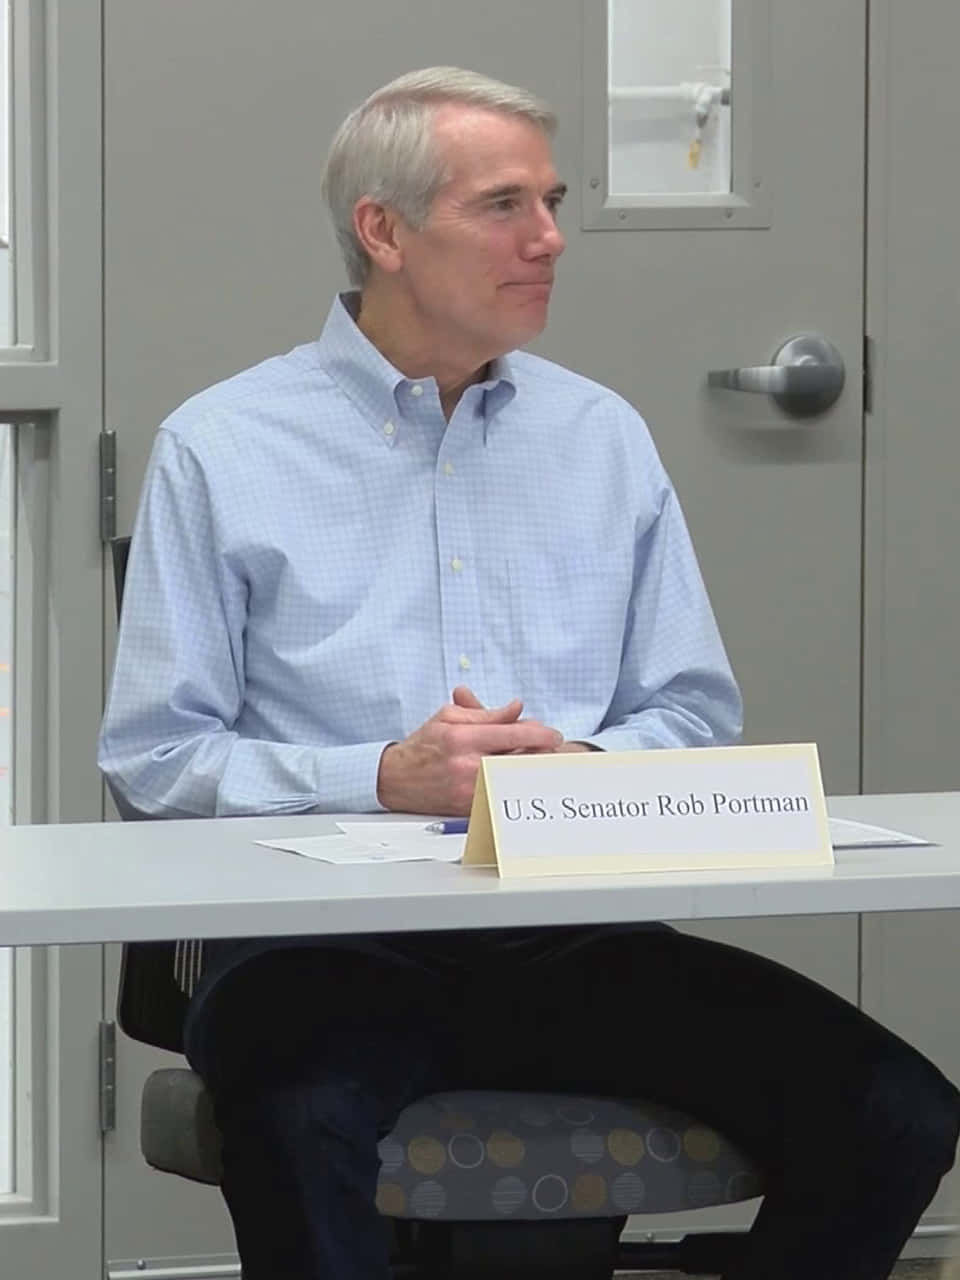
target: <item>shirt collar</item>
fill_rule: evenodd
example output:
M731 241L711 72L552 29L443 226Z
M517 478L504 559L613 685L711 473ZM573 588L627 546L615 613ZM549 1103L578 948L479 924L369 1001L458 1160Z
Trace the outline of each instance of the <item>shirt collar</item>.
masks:
M412 387L418 383L433 384L433 379L410 379L392 365L357 326L355 317L359 314L360 296L359 292L344 292L335 298L318 341L320 363L386 443L393 445L397 440L399 424ZM511 401L516 393L515 374L508 356L502 356L491 362L486 379L476 385L482 393L482 413L485 432L498 411Z

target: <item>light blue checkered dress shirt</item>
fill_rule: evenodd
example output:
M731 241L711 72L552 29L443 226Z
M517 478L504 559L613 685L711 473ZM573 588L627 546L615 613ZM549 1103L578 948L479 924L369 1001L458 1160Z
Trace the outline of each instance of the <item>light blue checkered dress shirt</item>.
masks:
M520 351L491 364L488 380L467 388L448 425L433 378L413 381L391 366L354 324L356 294L336 299L320 339L263 363L193 397L161 426L150 462L134 531L114 674L100 739L99 761L122 812L163 817L376 810L378 762L386 745L411 733L465 684L489 707L522 697L525 714L606 750L728 744L740 734L741 706L675 494L640 416L613 392L541 358Z

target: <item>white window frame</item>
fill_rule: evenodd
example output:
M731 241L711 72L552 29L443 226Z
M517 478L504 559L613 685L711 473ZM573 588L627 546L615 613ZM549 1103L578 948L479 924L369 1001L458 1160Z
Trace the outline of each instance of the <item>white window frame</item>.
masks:
M732 190L728 193L643 194L627 195L610 192L609 135L609 0L582 0L583 57L584 61L582 228L589 231L652 229L737 229L770 227L772 196L764 169L767 150L767 122L770 115L770 0L731 0L732 24Z
M10 0L11 130L10 234L15 325L9 345L0 348L0 421L16 425L13 793L16 822L88 822L102 817L102 793L93 746L102 706L103 557L98 522L97 441L103 426L102 244L102 0ZM102 1144L97 1125L96 1023L102 1016L102 947L20 949L15 954L15 1191L0 1199L0 1255L11 1274L94 1275L102 1268Z

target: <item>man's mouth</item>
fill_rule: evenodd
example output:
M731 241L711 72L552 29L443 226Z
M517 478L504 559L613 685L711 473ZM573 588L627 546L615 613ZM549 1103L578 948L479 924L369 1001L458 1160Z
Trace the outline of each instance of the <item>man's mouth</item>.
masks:
M506 287L515 288L531 292L536 295L549 296L552 289L552 281L513 281L507 283Z

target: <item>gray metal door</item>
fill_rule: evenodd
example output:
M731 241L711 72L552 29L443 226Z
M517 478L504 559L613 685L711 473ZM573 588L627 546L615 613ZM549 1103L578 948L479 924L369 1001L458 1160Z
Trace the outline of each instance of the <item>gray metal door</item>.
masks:
M608 166L597 133L607 79L602 0L487 0L409 0L402 8L366 0L343 6L291 0L268 13L256 0L105 0L106 74L106 419L119 432L120 530L128 530L155 426L186 395L265 356L315 336L343 273L320 208L319 179L327 141L343 114L371 90L406 69L440 63L465 65L540 91L559 111L558 165L573 193L562 219L568 239L549 327L537 350L616 388L645 414L684 504L706 579L745 696L748 741L818 741L828 790L852 793L859 783L861 502L861 387L866 0L838 6L829 0L735 0L733 111L738 111L737 48L749 73L733 131L751 147L734 151L734 168L749 187L705 217L611 208L597 212ZM107 1140L106 1255L113 1260L217 1254L231 1247L228 1225L212 1194L141 1170L136 1150L135 1105L142 1075L158 1057L120 1043L120 1128ZM848 369L840 400L818 417L792 418L767 396L707 387L707 371L768 364L783 341L803 332L821 333L835 345ZM715 932L765 950L855 997L858 970L855 921L824 920L728 927Z
M871 7L870 189L867 322L877 350L877 379L865 433L867 442L864 763L865 792L953 790L957 788L960 687L956 657L960 625L956 549L960 542L960 509L955 496L960 462L954 369L960 340L960 269L956 252L955 209L960 198L960 173L936 160L952 143L951 81L940 74L960 40L960 9L945 0L919 6L912 14L893 0L873 0ZM955 1083L960 1079L960 993L956 979L960 913L955 911L882 913L863 919L862 998L865 1010L927 1054ZM956 1229L960 1203L960 1168L945 1179L926 1216L923 1253L958 1252L943 1227Z

